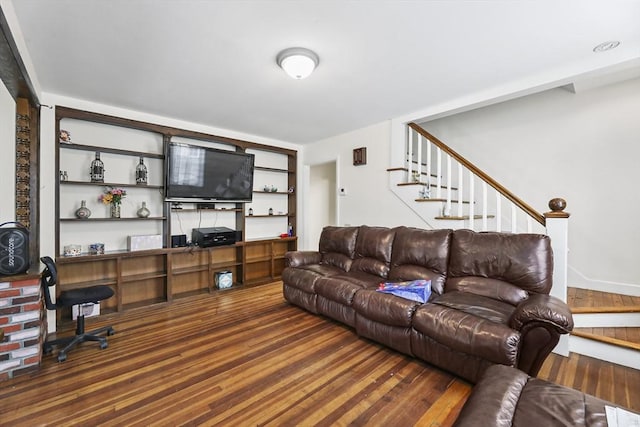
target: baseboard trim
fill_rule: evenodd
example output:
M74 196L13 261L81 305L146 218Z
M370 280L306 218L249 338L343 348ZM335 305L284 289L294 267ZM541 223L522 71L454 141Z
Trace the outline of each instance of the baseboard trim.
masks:
M619 282L613 282L588 278L571 266L568 266L568 282L570 287L594 290L602 292L614 293L635 296L640 296L640 284L623 283Z

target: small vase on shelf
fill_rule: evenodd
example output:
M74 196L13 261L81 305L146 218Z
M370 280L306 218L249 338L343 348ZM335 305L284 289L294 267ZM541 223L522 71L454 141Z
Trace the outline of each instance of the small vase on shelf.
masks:
M140 218L145 218L149 217L150 213L150 210L147 208L145 200L144 202L143 200L141 208L137 210L137 216Z
M86 206L86 201L82 199L81 203L81 207L76 210L75 214L78 219L86 219L90 217L91 213L91 212Z
M110 217L113 218L120 218L121 216L121 208L120 204L111 204L110 207Z

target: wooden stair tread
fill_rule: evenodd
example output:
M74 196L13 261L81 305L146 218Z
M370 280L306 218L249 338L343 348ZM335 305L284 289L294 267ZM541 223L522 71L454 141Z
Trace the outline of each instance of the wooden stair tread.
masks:
M419 182L408 182L398 183L397 186L425 186L429 185L431 187L437 187L437 185L432 183L433 184L429 184L421 181ZM456 187L451 187L452 192L453 191L457 191L459 189ZM441 185L440 188L445 189L449 188L448 187Z
M446 202L447 200L448 199L438 198L418 198L414 200L417 202ZM451 204L456 204L460 201L456 200L451 200ZM461 202L464 204L469 204L472 202L464 200Z
M464 216L436 216L435 219L438 220L469 220L470 216L466 215ZM484 217L481 215L474 215L473 219L481 219ZM487 215L487 219L494 218L495 218L495 215Z
M640 305L636 306L608 306L586 307L572 307L571 310L573 314L594 314L617 313L640 313Z
M568 287L567 294L567 302L573 313L619 313L640 312L640 297L592 290L573 287Z
M590 339L608 344L635 350L640 352L640 328L574 328L571 335L583 338ZM610 336L609 335L624 333L629 339L623 339ZM607 334L598 333L598 331L603 331Z

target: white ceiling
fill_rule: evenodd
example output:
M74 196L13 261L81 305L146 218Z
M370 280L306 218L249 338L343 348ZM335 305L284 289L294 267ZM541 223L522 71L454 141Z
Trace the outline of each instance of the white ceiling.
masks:
M498 87L521 89L640 58L640 1L601 0L401 1L365 0L280 1L168 0L12 0L13 7L36 73L37 84L43 91L294 143L307 143L478 93L489 97ZM305 80L295 81L278 68L274 60L279 50L295 46L309 47L320 56L320 64L315 73ZM595 54L592 47L609 39L623 42L616 50Z

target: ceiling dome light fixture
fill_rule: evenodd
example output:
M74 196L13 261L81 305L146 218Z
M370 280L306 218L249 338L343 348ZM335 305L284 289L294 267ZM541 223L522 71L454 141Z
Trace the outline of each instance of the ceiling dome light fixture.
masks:
M619 46L621 42L619 41L609 41L601 43L593 48L593 52L597 53L606 51L611 50Z
M294 47L283 50L276 57L277 64L291 77L295 79L303 79L309 76L319 64L319 58L316 53L308 49L300 47Z

